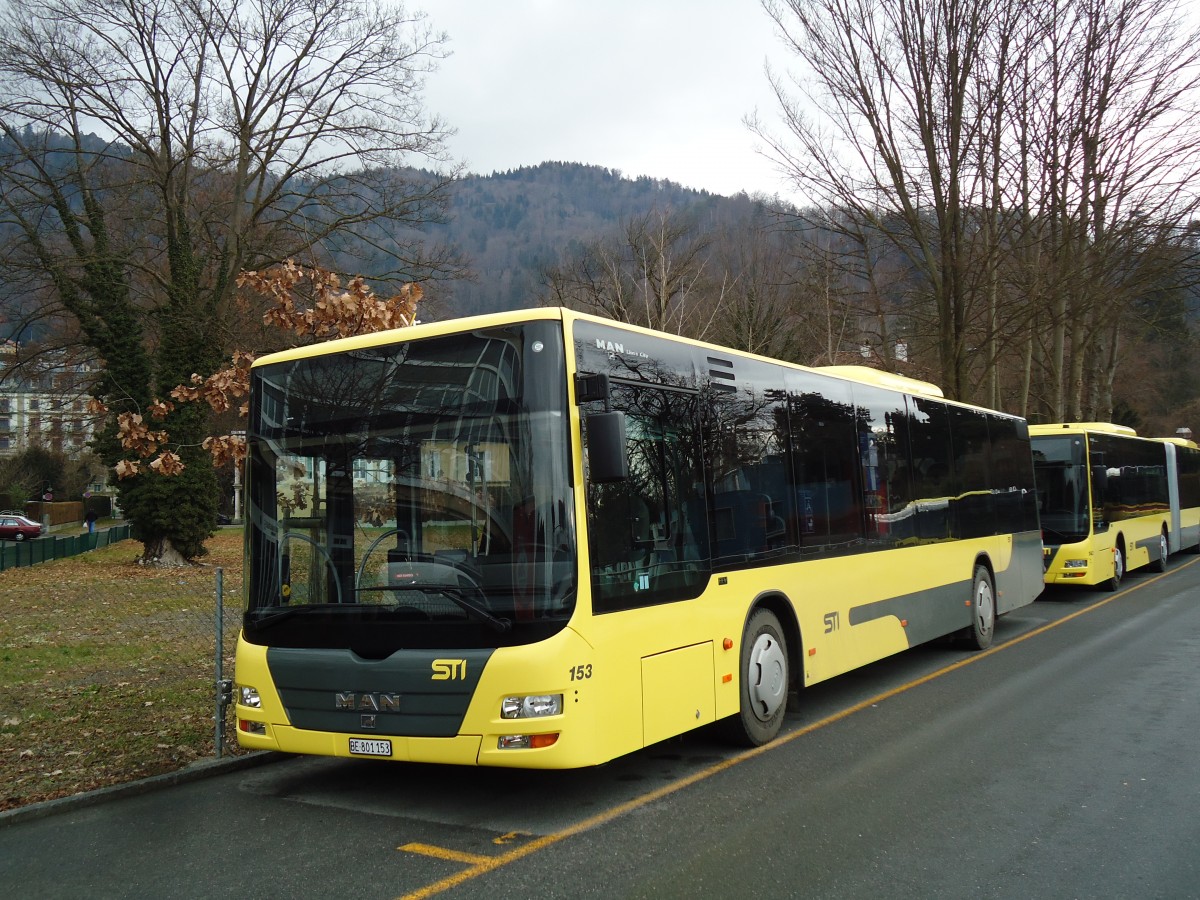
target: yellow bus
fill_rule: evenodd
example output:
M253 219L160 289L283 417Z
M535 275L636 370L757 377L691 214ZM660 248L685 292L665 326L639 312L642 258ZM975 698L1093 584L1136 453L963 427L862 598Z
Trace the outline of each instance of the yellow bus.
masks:
M298 753L476 765L559 768L595 765L712 722L750 745L770 741L799 689L938 637L957 634L979 649L991 644L996 616L1033 601L1043 586L1029 431L1023 419L944 400L933 385L865 370L812 370L559 309L537 309L418 326L272 354L254 364L247 442L245 608L236 661L236 718L242 746Z
M1115 591L1128 571L1145 566L1163 572L1173 543L1182 540L1179 482L1174 461L1177 454L1191 466L1189 449L1166 440L1139 437L1133 429L1106 422L1030 425L1045 555L1045 583L1052 584L1100 585ZM1200 509L1189 511L1189 541L1196 542ZM1196 474L1186 474L1183 483L1190 496L1195 490Z

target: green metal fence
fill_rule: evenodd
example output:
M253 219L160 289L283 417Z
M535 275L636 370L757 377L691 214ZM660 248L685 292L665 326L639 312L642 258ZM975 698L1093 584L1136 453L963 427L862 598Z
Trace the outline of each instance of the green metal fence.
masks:
M0 571L73 556L127 539L130 535L130 525L120 525L97 530L91 533L82 533L75 535L51 535L21 542L5 542L0 549Z

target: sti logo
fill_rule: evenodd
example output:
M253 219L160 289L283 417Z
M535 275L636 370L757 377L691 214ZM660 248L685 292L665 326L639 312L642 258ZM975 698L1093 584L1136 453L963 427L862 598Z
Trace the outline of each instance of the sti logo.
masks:
M467 661L463 659L434 659L432 663L431 681L456 680L465 680L467 675Z

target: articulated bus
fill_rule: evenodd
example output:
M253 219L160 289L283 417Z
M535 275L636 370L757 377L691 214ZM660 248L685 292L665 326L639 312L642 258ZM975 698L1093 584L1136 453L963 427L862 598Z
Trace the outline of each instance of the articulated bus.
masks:
M1041 545L1028 426L1021 418L947 401L933 385L865 370L813 370L558 309L539 309L430 324L287 351L260 358L252 369L251 416L247 436L245 609L236 662L235 717L242 746L295 753L493 766L559 768L595 765L709 723L752 746L772 740L799 689L943 635L987 648L998 616L1033 601L1042 589Z
M1200 546L1200 452L1192 442L1139 437L1132 428L1106 423L1070 423L1030 426L1033 448L1045 557L1045 583L1097 585L1116 591L1126 572L1144 566L1162 572L1172 551Z

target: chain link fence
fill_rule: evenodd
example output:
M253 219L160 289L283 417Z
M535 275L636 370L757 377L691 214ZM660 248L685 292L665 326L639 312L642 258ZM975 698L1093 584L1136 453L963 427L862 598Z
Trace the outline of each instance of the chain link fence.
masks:
M235 604L232 615L228 615L224 589L224 569L218 568L215 573L214 633L214 753L217 760L225 755L227 744L231 747L236 743L236 735L228 734L226 726L227 712L233 701L233 659L239 627L237 612L241 605Z
M206 544L209 554L197 565L174 569L136 565L139 542L126 540L127 526L0 547L0 609L0 755L0 810L180 769L197 762L241 753L230 717L233 665L242 607L242 529L225 527Z

